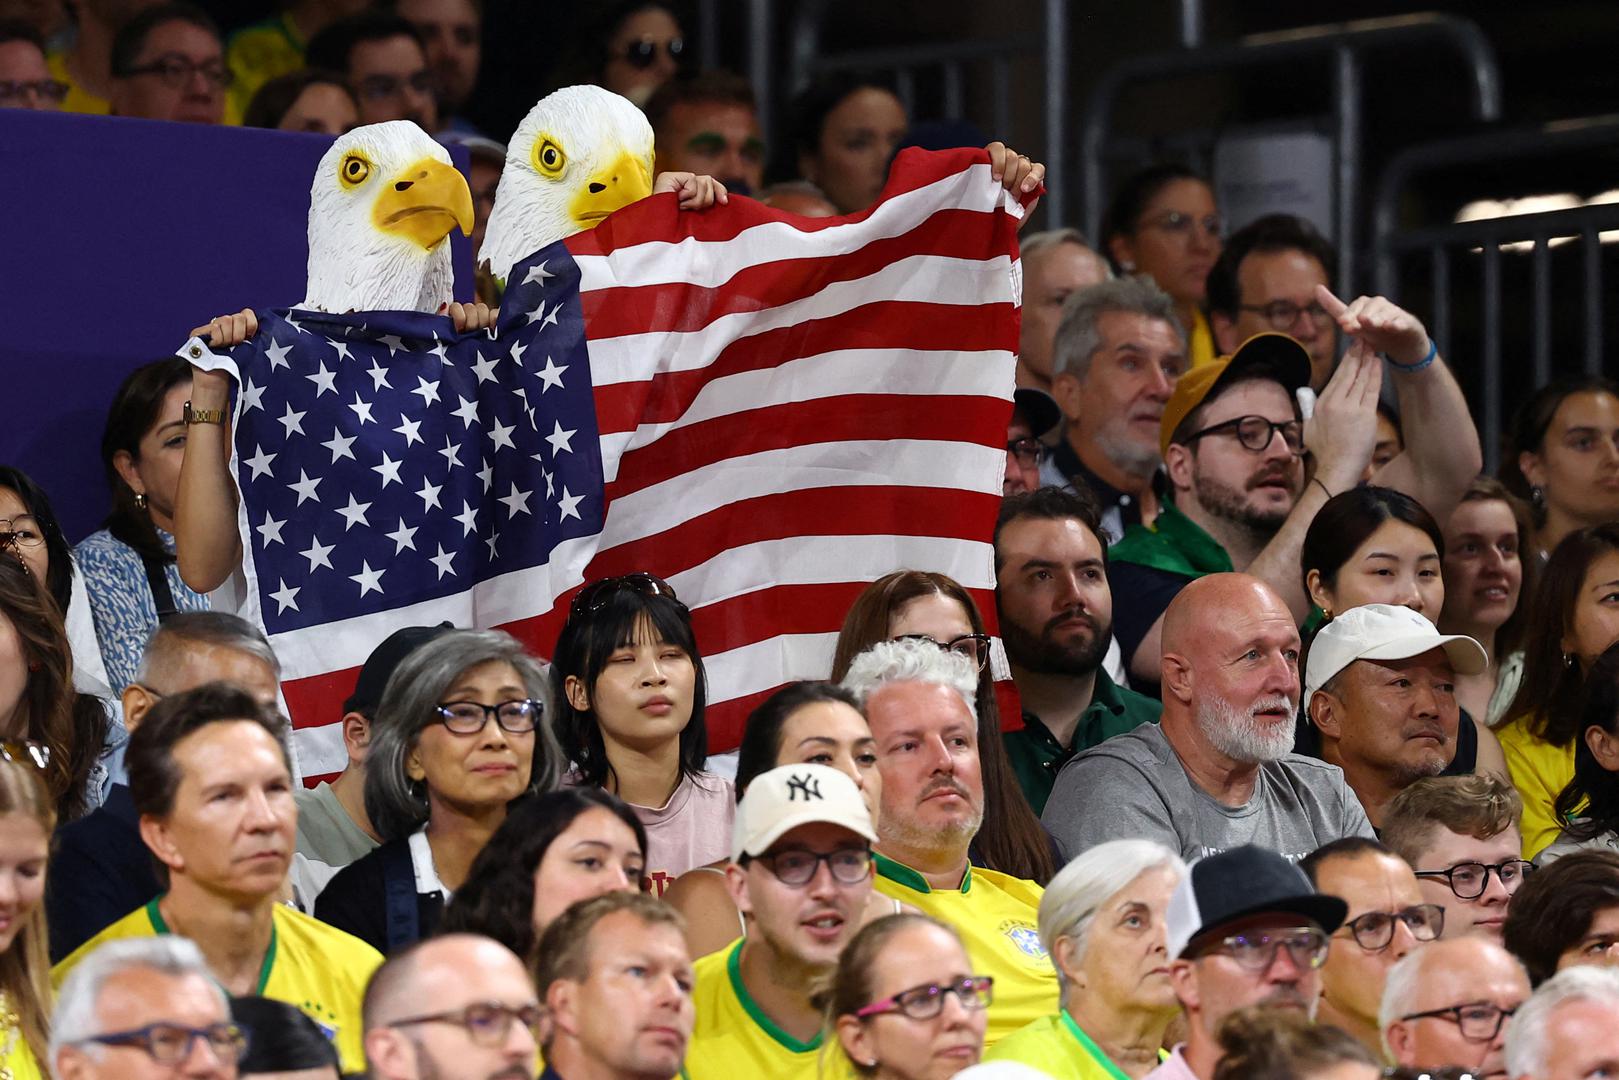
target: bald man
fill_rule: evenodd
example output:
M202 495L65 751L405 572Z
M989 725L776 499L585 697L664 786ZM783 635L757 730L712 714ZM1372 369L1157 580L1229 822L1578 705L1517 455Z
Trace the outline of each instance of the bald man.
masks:
M1530 983L1522 966L1511 954L1493 942L1477 936L1442 940L1415 951L1395 965L1387 975L1379 1015L1385 1047L1392 1062L1418 1071L1457 1066L1482 1080L1506 1080L1504 1053L1508 1019L1530 996Z
M535 1031L540 1015L540 1004L523 963L505 946L479 935L454 934L426 940L391 958L374 973L367 988L363 1009L368 1075L376 1080L419 1080L452 1076L476 1080L533 1080L538 1046Z
M1163 711L1160 725L1145 724L1075 757L1059 774L1042 819L1070 859L1104 841L1126 838L1158 839L1190 860L1249 843L1264 847L1296 860L1328 842L1348 836L1374 836L1369 820L1336 766L1291 753L1300 691L1298 631L1287 605L1270 585L1247 574L1225 573L1194 579L1175 597L1164 615L1161 668Z

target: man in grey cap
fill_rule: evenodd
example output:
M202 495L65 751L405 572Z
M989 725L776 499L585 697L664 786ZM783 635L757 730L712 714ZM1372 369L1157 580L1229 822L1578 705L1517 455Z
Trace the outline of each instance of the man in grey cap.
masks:
M1247 1006L1294 1009L1313 1017L1321 991L1320 969L1328 953L1328 939L1346 918L1347 906L1341 899L1318 893L1303 872L1281 855L1259 847L1243 846L1197 861L1172 895L1167 914L1167 946L1170 959L1169 977L1186 1016L1187 1038L1162 1065L1147 1075L1149 1080L1211 1080L1221 1054L1216 1032L1229 1014Z
M1484 648L1474 639L1459 635L1442 635L1428 619L1410 608L1372 603L1339 614L1322 628L1311 645L1303 695L1309 720L1320 733L1322 759L1340 767L1374 827L1381 826L1384 807L1415 780L1444 773L1456 758L1461 730L1459 709L1454 690L1457 674L1479 674L1489 664Z

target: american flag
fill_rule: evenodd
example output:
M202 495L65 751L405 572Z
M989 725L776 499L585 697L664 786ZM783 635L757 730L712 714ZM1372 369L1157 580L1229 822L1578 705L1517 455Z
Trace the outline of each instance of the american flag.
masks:
M400 625L505 627L548 656L572 596L585 581L641 569L666 577L690 607L709 674L711 748L734 748L748 709L786 680L825 676L841 619L863 585L899 567L940 571L960 580L992 615L992 525L1000 494L1017 330L1015 227L1023 208L994 181L983 151L904 152L878 205L851 219L799 220L743 198L705 212L679 212L673 195L652 197L538 253L513 270L494 331L456 336L446 318L402 312L262 312L256 338L228 354L187 358L232 370L239 382L232 461L245 552L243 614L262 621L280 658L300 769L307 781L344 768L339 707L371 648Z

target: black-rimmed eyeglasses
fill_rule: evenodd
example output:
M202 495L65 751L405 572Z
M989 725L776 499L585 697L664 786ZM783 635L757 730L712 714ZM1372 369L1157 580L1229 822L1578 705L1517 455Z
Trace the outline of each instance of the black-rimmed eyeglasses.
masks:
M145 65L130 67L114 73L122 77L146 75L156 75L169 89L184 89L197 74L201 74L212 89L224 89L233 83L233 74L222 61L214 60L197 63L180 54L166 54Z
M141 1049L158 1064L177 1065L188 1060L198 1039L206 1042L213 1053L221 1062L239 1062L246 1052L249 1038L245 1029L234 1023L220 1023L197 1028L171 1023L159 1022L137 1029L91 1036L77 1042Z
M845 848L830 852L819 853L803 849L790 849L775 853L752 857L752 861L764 864L782 884L792 887L799 887L809 884L819 871L820 863L826 863L834 880L844 884L857 884L871 877L873 858L868 848Z
M474 735L483 731L490 719L494 719L502 730L514 734L532 732L536 727L543 712L543 703L532 699L514 699L494 705L471 701L459 701L442 704L435 707L439 720L450 732L460 735Z
M1255 931L1228 936L1215 941L1201 951L1201 955L1218 954L1228 955L1241 967L1250 971L1261 972L1269 969L1275 961L1279 949L1285 948L1293 965L1301 970L1318 969L1327 958L1327 937L1322 931L1312 928Z
M1505 1021L1517 1011L1516 1007L1504 1008L1485 1002L1476 1002L1409 1014L1401 1017L1402 1022L1428 1018L1446 1020L1457 1025L1463 1038L1476 1042L1488 1042L1496 1037Z
M1420 879L1433 879L1444 880L1457 899L1476 899L1486 891L1489 873L1494 872L1504 888L1510 892L1521 884L1524 877L1535 869L1534 864L1525 860L1506 860L1496 864L1485 864L1478 862L1461 862L1444 871L1416 871L1415 876Z
M1396 912L1368 912L1345 923L1338 933L1348 932L1362 949L1374 952L1387 948L1392 942L1396 925L1403 922L1417 941L1433 941L1441 935L1444 923L1445 909L1437 904L1412 905Z
M1261 416L1250 415L1235 418L1212 425L1189 435L1182 441L1188 445L1207 436L1217 434L1227 434L1235 436L1244 448L1253 452L1263 452L1270 446L1275 434L1279 431L1289 451L1296 456L1303 453L1303 426L1300 421L1294 420L1278 423Z
M989 661L990 638L983 634L966 634L957 636L946 641L942 641L925 634L906 634L897 636L892 640L917 640L929 642L945 651L955 653L969 660L981 672Z
M860 1008L855 1015L862 1019L877 1015L896 1012L913 1020L927 1020L938 1016L942 1010L945 996L953 993L963 1008L972 1011L988 1008L993 1002L993 978L989 976L968 976L954 982L926 984L908 989Z
M457 1010L408 1018L392 1022L388 1026L393 1028L430 1023L442 1023L463 1027L474 1044L486 1047L501 1046L507 1039L514 1021L520 1023L532 1033L543 1016L543 1008L538 1003L519 1006L511 1006L497 1002L478 1002Z
M1335 322L1322 305L1317 302L1302 306L1287 300L1278 300L1262 305L1239 304L1239 310L1257 313L1261 315L1272 329L1283 332L1290 330L1296 325L1301 315L1305 315L1316 328L1325 329Z
M1009 440L1006 445L1007 453L1012 456L1025 468L1032 468L1039 464L1043 450L1043 444L1031 436L1026 436Z

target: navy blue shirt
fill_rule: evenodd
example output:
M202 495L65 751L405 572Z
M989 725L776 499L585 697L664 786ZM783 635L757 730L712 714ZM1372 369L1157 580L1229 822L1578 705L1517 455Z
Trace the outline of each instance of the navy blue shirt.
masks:
M110 787L102 806L87 815L56 830L55 849L51 857L46 896L50 957L55 964L103 929L158 896L162 890L157 877L154 858L139 834L138 818L128 786L119 783Z

